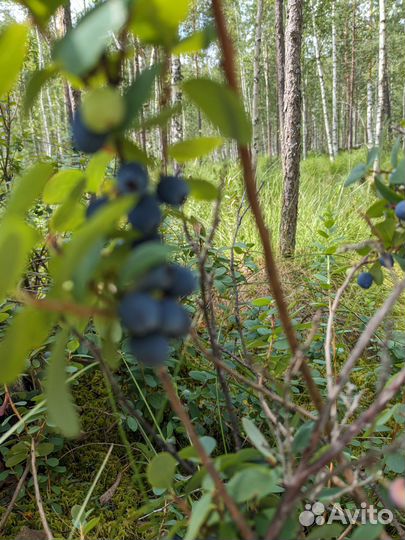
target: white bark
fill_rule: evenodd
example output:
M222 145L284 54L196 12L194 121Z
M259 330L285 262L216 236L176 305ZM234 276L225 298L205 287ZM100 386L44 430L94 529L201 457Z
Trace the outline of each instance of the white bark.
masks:
M50 135L44 103L44 94L41 88L39 99L40 110L41 114L42 122L44 133L44 138L43 145L45 155L51 156L52 152ZM37 26L36 29L36 35L38 50L38 59L39 67L41 70L44 66L43 51L42 46L41 39Z
M378 74L378 89L377 112L376 119L375 142L378 147L382 140L382 136L384 116L384 93L385 89L384 82L386 66L386 27L385 4L385 0L379 0L379 51Z
M256 173L257 163L260 151L260 114L259 110L260 88L260 68L261 64L260 59L261 53L262 31L263 7L263 0L257 0L256 31L255 40L254 63L253 86L252 116L253 122L253 139L252 156L253 168Z
M313 36L316 60L318 74L320 87L322 105L326 138L327 140L328 153L331 160L334 161L334 153L333 149L327 102L326 95L326 89L323 68L321 60L319 43L316 25L315 13L316 9L316 5L314 0L312 0L311 10L312 14Z
M332 145L334 158L338 153L339 142L338 107L338 76L337 43L336 16L336 0L332 0L332 62L333 66L332 87Z

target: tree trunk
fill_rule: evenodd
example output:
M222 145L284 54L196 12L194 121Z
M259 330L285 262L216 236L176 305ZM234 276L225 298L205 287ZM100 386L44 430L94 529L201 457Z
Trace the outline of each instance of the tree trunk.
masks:
M45 110L44 101L44 93L42 88L39 97L39 103L41 115L43 129L44 135L44 139L42 140L42 144L43 150L45 155L52 156L52 148L50 134L47 117ZM43 50L42 48L41 37L37 27L36 26L35 33L36 31L36 36L38 51L38 65L41 70L44 67Z
M336 15L336 0L332 0L332 63L333 65L332 84L332 145L334 158L338 153L339 144L338 101L338 76L337 45Z
M173 57L172 66L172 77L174 89L173 102L174 105L179 105L181 108L182 100L182 96L181 83L183 79L182 74L182 69L180 56ZM182 141L184 136L182 110L173 118L172 129L172 140L174 143ZM175 170L176 174L180 174L182 167L179 163L175 163Z
M377 109L376 120L375 141L377 146L379 146L382 140L382 136L384 116L385 93L386 51L386 29L385 6L385 0L379 0L379 51L378 74L378 92Z
M261 64L260 59L261 53L262 31L263 5L263 0L257 0L256 32L255 37L254 65L253 74L253 97L252 108L253 130L252 164L254 172L256 173L258 158L260 151L260 115L259 110L260 88L260 70Z
M284 103L285 81L285 43L284 20L284 0L276 0L275 7L275 21L276 43L277 83L278 106L279 120L279 135L280 153L283 154L284 126Z
M301 135L301 56L303 25L303 0L288 0L287 5L286 50L284 108L284 137L283 146L284 186L280 233L280 252L285 257L292 256L295 252L298 211L298 206L300 175Z
M267 137L267 152L269 157L272 157L272 132L271 113L270 106L271 108L270 93L270 65L268 48L266 46L266 54L264 70L265 81L266 99L266 109Z
M319 80L323 113L324 123L329 157L333 162L334 158L334 153L333 149L329 118L328 108L326 94L326 89L323 68L321 60L319 43L316 25L316 17L315 19L316 6L314 0L313 0L311 5L312 17L313 35L315 52L317 68Z
M352 25L351 64L348 91L348 148L352 149L354 145L354 127L353 123L354 119L355 103L354 105L355 91L356 65L356 22L357 0L353 0L353 7Z

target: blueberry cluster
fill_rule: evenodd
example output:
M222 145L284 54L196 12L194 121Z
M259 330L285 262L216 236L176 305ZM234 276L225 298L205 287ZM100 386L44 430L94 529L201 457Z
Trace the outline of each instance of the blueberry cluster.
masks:
M373 285L374 279L373 275L369 272L366 271L359 274L357 281L358 285L364 289L369 289ZM393 268L395 262L393 256L389 253L385 253L378 259L382 267L389 269ZM395 206L395 214L400 221L405 221L405 199Z
M119 305L118 310L122 323L131 335L131 349L135 357L143 364L151 367L161 365L169 357L169 339L185 336L189 331L191 322L188 313L178 300L191 294L195 290L196 282L194 274L189 270L176 264L166 264L154 268L145 275L133 290L124 294ZM128 213L128 221L139 236L133 245L134 249L144 242L160 241L159 229L162 219L161 204L167 204L179 208L187 199L189 192L188 185L183 178L172 176L161 176L155 194L149 190L149 177L146 168L137 162L126 162L120 168L117 175L117 190L119 195L136 194L138 198L135 207ZM97 152L103 145L108 135L103 139L101 135L93 133L86 127L78 112L73 124L73 133L76 145L81 150L88 153ZM109 201L108 197L92 198L87 209L87 217L90 218Z

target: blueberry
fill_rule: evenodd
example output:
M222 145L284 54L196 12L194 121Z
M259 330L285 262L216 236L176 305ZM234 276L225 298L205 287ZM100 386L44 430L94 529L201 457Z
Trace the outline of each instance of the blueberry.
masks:
M145 235L149 235L155 232L161 221L162 217L158 202L154 196L150 195L145 195L138 203L134 209L130 212L128 218L130 223L136 230Z
M394 260L391 254L387 253L384 253L379 259L381 266L385 267L386 268L392 268L394 265Z
M137 289L142 291L147 292L155 290L164 291L170 287L172 282L171 277L169 273L168 266L164 266L156 267L151 270L140 280L138 284Z
M141 293L131 293L123 298L119 306L119 314L124 325L136 336L144 336L149 333L156 331L160 324L160 307L158 302L149 295Z
M190 191L189 186L183 178L170 176L162 176L158 185L157 190L157 194L161 202L167 203L167 204L175 206L180 206L185 203Z
M72 130L74 146L79 151L90 154L95 153L102 149L106 142L109 134L97 134L88 129L83 122L79 111L77 112L72 123Z
M135 162L131 162L129 163L123 164L119 170L117 175L119 192L123 194L136 192L142 195L145 193L149 179L147 171L142 165Z
M397 217L401 220L405 220L405 200L398 203L395 208L395 213Z
M161 303L161 330L166 336L174 338L185 336L189 332L191 324L190 318L185 308L172 299L164 299Z
M176 297L180 297L187 296L193 293L196 288L196 279L194 273L187 268L177 265L173 264L168 266L168 270L170 278L170 284L165 291L168 295Z
M86 211L86 218L90 218L109 202L109 198L105 196L98 198L94 197L91 199Z
M361 288L365 289L369 289L372 286L374 279L371 273L367 272L362 272L358 277L358 284Z
M139 362L149 367L156 367L163 364L169 358L169 346L167 338L166 338L160 334L153 334L143 337L133 337L130 342L131 353L136 357Z

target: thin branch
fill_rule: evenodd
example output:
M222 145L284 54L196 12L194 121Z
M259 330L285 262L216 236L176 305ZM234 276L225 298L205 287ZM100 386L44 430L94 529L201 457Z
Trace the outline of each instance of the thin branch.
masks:
M193 426L192 422L183 405L177 395L169 374L166 368L162 367L157 372L163 387L174 411L180 419L186 429L191 441L197 452L200 458L202 463L211 477L215 485L217 492L223 501L240 532L242 536L245 540L254 540L255 536L253 532L248 525L239 510L234 500L230 497L222 480L211 459L205 450Z
M52 540L54 537L49 527L46 516L39 487L36 466L36 448L34 438L31 441L31 471L34 485L36 502L38 510L41 520L42 524L47 540Z
M30 462L27 460L26 466L19 480L14 492L11 500L0 522L0 534L1 534L5 526L9 516L12 511L19 494L24 484L30 469Z

